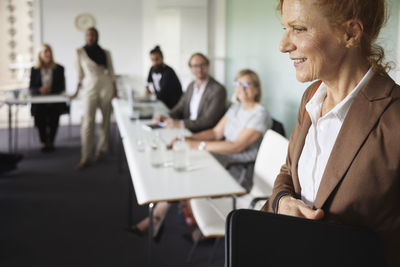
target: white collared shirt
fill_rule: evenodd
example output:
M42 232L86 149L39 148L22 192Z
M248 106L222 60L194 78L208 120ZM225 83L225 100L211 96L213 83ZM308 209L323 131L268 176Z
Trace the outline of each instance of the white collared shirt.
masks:
M161 73L157 73L153 72L152 74L152 78L154 86L154 89L159 92L160 90L160 81L162 77L162 74Z
M305 107L310 117L312 123L307 134L302 152L298 164L298 173L301 190L301 195L303 202L312 207L318 191L322 177L332 150L344 120L356 95L367 83L374 74L370 68L355 88L339 103L331 110L322 117L320 117L323 103L327 93L327 86L322 82L314 95L308 102Z
M191 98L190 105L190 120L195 120L197 119L199 106L202 98L202 96L208 83L208 80L202 84L200 88L198 88L196 82L194 83L194 87L193 94Z
M53 75L52 75L53 73L52 68L48 68L48 69L41 68L40 73L41 71L41 74L42 86L46 87L51 88Z

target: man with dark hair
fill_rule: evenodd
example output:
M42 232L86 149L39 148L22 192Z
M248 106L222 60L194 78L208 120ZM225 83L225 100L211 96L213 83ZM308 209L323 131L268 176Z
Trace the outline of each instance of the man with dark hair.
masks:
M157 46L150 51L150 58L152 62L152 66L149 72L148 78L147 80L148 84L146 88L146 93L150 94L154 93L157 97L157 99L161 100L169 109L173 108L178 102L182 94L182 89L181 84L177 76L172 68L166 64L164 62L163 54L159 46ZM153 86L154 92L149 89L150 84Z

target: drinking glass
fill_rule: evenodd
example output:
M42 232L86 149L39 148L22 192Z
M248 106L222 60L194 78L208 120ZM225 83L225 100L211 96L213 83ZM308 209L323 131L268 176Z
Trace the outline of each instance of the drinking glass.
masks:
M189 160L189 148L183 137L181 137L174 143L173 148L174 153L173 162L173 166L176 171L186 171L188 168L190 163Z

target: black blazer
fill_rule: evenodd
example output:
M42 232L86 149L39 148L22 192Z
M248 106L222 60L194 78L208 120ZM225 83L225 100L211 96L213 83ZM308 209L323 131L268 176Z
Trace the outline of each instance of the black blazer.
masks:
M60 65L56 64L52 71L53 71L51 90L50 94L59 94L65 91L65 83L64 68ZM31 68L30 83L29 87L31 95L40 95L39 89L42 85L41 74L41 69ZM56 103L52 104L32 104L31 109L31 113L33 116L37 115L40 111L46 107L51 107L55 112L63 113L67 111L67 105L64 103Z
M160 91L155 90L158 99L165 103L171 110L178 102L182 94L182 89L181 84L177 76L172 68L165 64L163 64L161 72L162 76L160 83ZM154 71L153 66L149 72L147 82L153 82L152 75Z

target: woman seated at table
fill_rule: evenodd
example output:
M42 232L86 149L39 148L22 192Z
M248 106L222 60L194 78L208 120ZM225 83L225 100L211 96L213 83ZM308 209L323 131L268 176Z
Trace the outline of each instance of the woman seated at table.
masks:
M258 75L252 70L246 69L239 72L235 79L235 94L238 102L231 105L227 112L214 128L202 131L184 139L192 149L205 150L212 153L222 165L226 166L232 162L246 162L255 160L263 135L272 125L272 119L263 106L259 103L261 98L261 84ZM249 191L252 184L251 178L253 173L248 172L243 181L239 181L242 170L238 167L228 169L233 177L237 180ZM167 210L168 204L161 202L154 208L155 228ZM149 225L149 220L147 217L134 227L134 232L140 233L147 229Z
M193 149L205 150L212 153L222 165L227 166L233 162L246 162L255 160L263 135L272 125L272 119L263 106L259 103L261 98L261 85L257 74L253 70L246 69L239 72L235 79L235 94L238 101L231 106L215 127L195 134L185 139L189 146ZM247 172L246 179L239 182L249 191L252 184L250 179L252 176L251 172ZM228 169L235 179L240 179L241 167L233 167Z
M39 49L36 65L31 69L30 82L30 86L29 86L31 95L42 95L59 94L65 91L65 83L64 68L54 62L52 50L49 44L42 44ZM34 117L35 125L38 129L41 143L43 144L41 151L44 152L49 152L54 150L54 142L58 127L60 114L66 111L67 107L65 103L50 103L48 104L32 104L31 109L31 113Z

